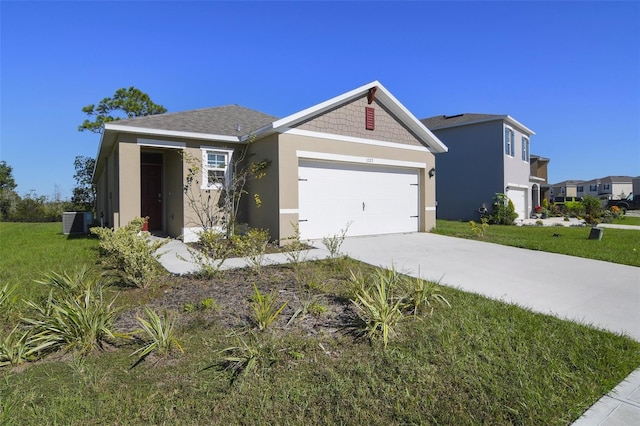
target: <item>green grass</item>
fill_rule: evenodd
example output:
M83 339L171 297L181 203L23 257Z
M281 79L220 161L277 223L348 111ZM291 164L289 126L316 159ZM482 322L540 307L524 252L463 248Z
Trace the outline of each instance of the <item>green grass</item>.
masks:
M131 352L140 346L125 340L110 350L79 358L53 356L44 361L14 369L0 368L0 425L66 424L71 425L122 424L135 425L160 424L198 425L203 424L385 424L526 424L569 425L585 410L640 365L640 343L624 337L533 312L451 288L436 286L452 307L436 306L431 316L401 322L385 350L365 339L357 339L347 330L303 334L300 328L282 326L242 337L249 347L243 354L256 358L253 369L233 383L233 372L220 367L220 350L241 346L231 329L217 323L186 322L175 330L185 354L175 351L163 358L149 359L132 368ZM38 238L30 239L34 250L39 241L46 241L56 266L75 267L77 255L90 264L96 264L96 241L63 239L55 226L43 231L38 223L21 227L21 232L33 235L39 229ZM348 269L367 265L340 260L306 263L299 270L323 285L317 290L343 299L348 293ZM13 262L24 264L13 271L12 280L27 284L46 267L39 256L32 256L27 242L21 250L11 249L21 238L6 239L3 225L2 253L13 253ZM286 279L286 267L268 268L258 277L247 270L247 277L266 290L278 280ZM123 306L137 304L141 293L152 289L122 289L119 298Z
M0 222L0 286L4 283L17 284L19 296L33 296L35 291L37 295L42 286L34 286L33 281L41 278L45 273L67 271L71 272L75 267L85 264L91 268L97 268L96 264L98 249L98 239L85 236L66 236L62 234L62 226L61 222L47 223L18 223Z
M490 225L483 238L477 238L468 222L459 222L438 220L436 227L432 232L455 237L474 239L499 244L529 249L570 255L634 266L640 266L640 230L603 229L603 240L588 240L590 228L586 227L570 227L512 226Z
M632 216L626 215L613 220L613 222L611 223L618 224L627 225L640 226L640 217L636 216Z

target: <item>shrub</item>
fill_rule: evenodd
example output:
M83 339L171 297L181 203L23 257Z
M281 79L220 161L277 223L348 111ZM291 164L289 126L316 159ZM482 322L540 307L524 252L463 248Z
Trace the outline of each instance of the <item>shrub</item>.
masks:
M402 276L400 283L403 293L403 299L404 305L412 311L414 316L416 316L421 313L426 313L431 314L433 311L432 301L444 306L451 306L447 299L440 293L438 289L433 283L417 278L413 278L406 276Z
M125 283L140 288L146 288L157 275L159 270L155 252L168 241L152 241L149 232L141 232L143 219L135 218L126 226L115 230L97 227L91 228L91 232L100 238L100 248L102 253L107 256L107 262L120 276Z
M514 221L519 215L515 212L515 208L512 201L504 193L496 193L493 201L491 214L489 216L489 223L496 224L513 225Z
M284 253L288 261L296 267L303 261L305 260L308 249L307 245L301 241L300 236L299 225L291 223L294 229L294 234L290 237L285 239L284 241L286 244L284 248L285 249Z
M347 225L336 234L327 237L323 237L322 242L330 253L330 258L334 259L340 255L340 249L346 237L346 235L351 224L350 221Z
M593 196L585 196L581 202L585 215L584 216L586 224L596 225L600 222L603 215L602 203L599 199Z
M250 228L245 235L235 235L232 237L232 241L235 248L235 253L237 256L246 258L250 266L254 271L259 272L263 262L269 240L269 234L267 230L254 228Z
M199 250L188 248L191 259L197 263L200 267L200 274L205 276L210 277L218 273L222 265L229 257L233 255L234 251L231 240L229 240L223 232L210 228L199 233Z
M585 212L584 205L582 202L578 201L566 201L564 209L566 214L567 214L574 217L582 216Z

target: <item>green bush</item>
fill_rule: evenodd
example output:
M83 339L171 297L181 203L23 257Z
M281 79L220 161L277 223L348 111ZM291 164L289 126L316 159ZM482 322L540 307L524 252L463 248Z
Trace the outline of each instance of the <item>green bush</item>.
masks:
M566 214L573 217L579 217L584 215L585 211L583 203L579 201L567 201L564 206L565 215Z
M100 238L100 248L102 253L107 256L107 262L113 270L117 271L125 283L141 288L146 288L157 275L159 270L155 252L168 241L151 241L150 233L141 231L143 219L135 218L126 226L115 230L97 227L91 228L91 232Z
M603 215L602 203L599 199L593 196L585 196L580 203L584 211L585 222L589 224L595 225L601 222Z
M494 224L513 225L515 220L518 216L512 201L508 197L508 196L502 193L496 193L492 205L493 209L489 217L489 223Z
M232 238L233 245L235 248L235 253L237 256L246 258L251 268L258 272L260 271L266 251L270 236L267 230L251 228L243 235L234 235Z

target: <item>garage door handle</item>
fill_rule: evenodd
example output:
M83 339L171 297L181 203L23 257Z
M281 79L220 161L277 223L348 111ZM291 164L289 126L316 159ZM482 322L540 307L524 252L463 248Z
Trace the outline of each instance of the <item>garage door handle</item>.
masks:
M300 219L299 222L308 222L308 220L304 219Z
M416 215L414 216L410 216L410 218L417 218L420 216Z
M365 204L363 201L362 205L362 209L364 212L365 208Z

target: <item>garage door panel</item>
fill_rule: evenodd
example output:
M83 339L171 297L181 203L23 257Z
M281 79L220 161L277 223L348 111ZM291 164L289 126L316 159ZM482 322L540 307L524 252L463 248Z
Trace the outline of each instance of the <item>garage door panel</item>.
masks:
M348 236L365 235L399 232L412 232L418 230L418 170L354 164L305 160L301 160L299 168L299 207L300 231L303 238L320 238L337 233L349 224Z
M527 218L526 209L526 191L523 189L510 189L508 195L509 198L513 203L515 211L518 215L517 219L519 220Z

